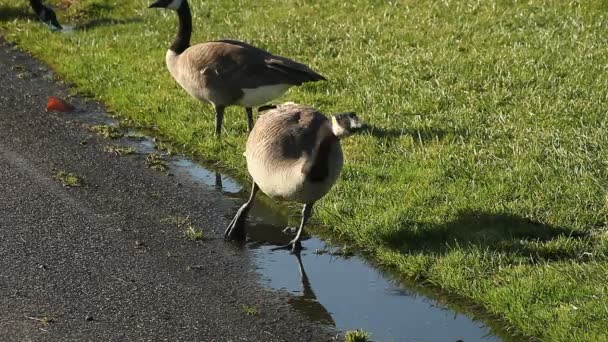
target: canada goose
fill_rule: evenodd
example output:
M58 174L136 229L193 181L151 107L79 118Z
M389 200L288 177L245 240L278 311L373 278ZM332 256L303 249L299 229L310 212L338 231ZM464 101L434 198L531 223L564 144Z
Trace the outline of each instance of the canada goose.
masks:
M325 195L338 179L343 165L343 155L339 139L347 137L362 127L355 113L344 113L333 115L331 122L321 113L312 107L291 103L286 103L270 110L260 116L248 138L245 154L249 173L253 179L252 190L249 199L238 211L224 233L226 238L245 238L244 223L248 212L253 204L256 193L260 190L270 197L294 201L304 204L300 224L295 237L288 245L279 248L291 248L294 253L301 249L300 239L304 226L311 215L314 203Z
M166 55L166 63L169 71L173 77L190 95L199 100L210 103L214 106L216 114L215 135L220 136L224 112L227 106L236 105L245 107L247 115L249 131L253 128L253 116L252 107L265 103L283 94L292 86L327 79L305 65L281 56L276 56L246 43L234 40L221 40L202 43L190 47L192 24L191 14L187 0L157 0L148 7L153 8L165 8L177 11L179 19L178 33Z
M30 0L30 5L38 17L42 21L51 27L51 29L57 30L61 30L62 28L57 19L55 12L51 8L47 6L42 4L42 0Z

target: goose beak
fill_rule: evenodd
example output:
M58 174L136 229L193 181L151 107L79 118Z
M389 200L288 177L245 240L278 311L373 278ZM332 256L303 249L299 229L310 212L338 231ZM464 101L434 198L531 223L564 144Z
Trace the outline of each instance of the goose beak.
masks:
M155 1L155 2L149 5L148 8L157 8L162 7L160 3L160 1Z

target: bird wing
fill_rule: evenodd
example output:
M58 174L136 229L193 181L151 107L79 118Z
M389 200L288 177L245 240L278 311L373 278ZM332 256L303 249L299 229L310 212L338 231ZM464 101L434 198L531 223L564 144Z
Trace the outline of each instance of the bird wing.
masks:
M307 66L284 57L272 55L266 51L243 42L232 40L222 40L200 44L204 46L205 53L203 53L205 68L201 68L201 72L207 77L215 78L215 81L241 88L257 88L261 86L279 84L300 85L305 82L325 80L323 76L315 72Z

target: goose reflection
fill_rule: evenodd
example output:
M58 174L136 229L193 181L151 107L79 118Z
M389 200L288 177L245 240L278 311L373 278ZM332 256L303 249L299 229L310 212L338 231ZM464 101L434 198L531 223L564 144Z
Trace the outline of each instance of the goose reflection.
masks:
M219 191L221 191L223 190L222 177L221 173L215 171L215 189Z
M312 320L330 326L335 326L335 322L332 317L329 311L318 301L312 285L304 267L300 253L291 254L286 252L265 250L263 253L272 253L275 258L295 258L300 277L301 295L297 295L294 291L296 286L291 286L290 288L292 295L287 302L296 310ZM279 246L284 245L291 240L291 236L282 232L285 226L283 219L274 214L270 210L266 211L262 206L257 206L257 213L251 217L248 231L250 248L258 248L272 246ZM263 217L265 222L260 222L259 217ZM310 237L302 237L303 242Z
M302 296L295 296L289 299L289 303L293 308L302 313L311 319L320 323L332 326L335 326L335 322L331 315L323 305L319 303L306 273L302 262L300 253L296 253L295 256L298 266L301 278L302 292Z

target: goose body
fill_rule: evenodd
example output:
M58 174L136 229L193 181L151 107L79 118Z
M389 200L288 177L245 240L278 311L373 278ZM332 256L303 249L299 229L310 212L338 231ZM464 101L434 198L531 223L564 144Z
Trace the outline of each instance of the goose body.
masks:
M323 114L311 107L290 103L286 103L262 114L248 137L245 154L248 170L253 180L253 184L250 198L239 210L225 232L226 238L244 237L244 224L246 215L253 204L256 193L260 190L271 197L297 202L303 204L302 219L295 238L288 246L294 251L299 251L300 245L299 241L305 224L311 215L313 204L327 194L338 179L343 166L343 155L340 143L340 139L348 136L362 126L354 113L345 113L333 116L331 121Z
M179 18L179 27L177 36L166 54L166 64L170 73L180 86L196 99L213 105L216 112L216 135L220 134L224 111L226 107L234 105L245 107L247 111L249 130L253 127L252 107L258 106L284 94L291 86L298 86L306 82L325 80L325 78L305 65L284 57L274 55L264 50L238 40L221 40L202 43L190 46L190 39L192 28L190 9L187 0L158 0L149 7L161 7L176 10Z
M313 203L323 197L331 188L338 178L343 167L343 157L340 141L332 132L331 122L322 114L311 107L288 104L274 109L260 116L248 139L245 153L249 174L267 196L303 203Z

